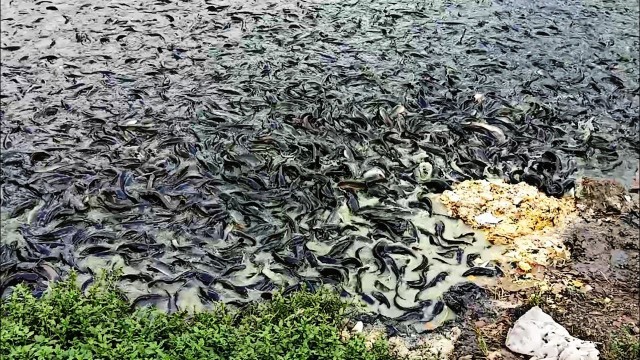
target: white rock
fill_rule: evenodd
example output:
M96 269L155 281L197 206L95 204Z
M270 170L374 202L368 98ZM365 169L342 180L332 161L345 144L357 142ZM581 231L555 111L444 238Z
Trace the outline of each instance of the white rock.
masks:
M490 212L486 212L477 216L476 215L475 221L480 225L494 225L500 223L502 220L496 217L492 214Z
M477 93L474 95L474 99L477 103L481 103L484 99L485 98L483 94L479 93Z
M566 329L554 321L550 316L545 313L538 307L534 307L517 320L512 329L509 330L506 341L506 347L510 350L514 352L530 356L534 359L553 360L599 360L599 352L596 347L595 343L585 341L572 337Z
M352 329L352 332L357 333L361 333L363 331L364 325L362 321L358 321L354 326Z

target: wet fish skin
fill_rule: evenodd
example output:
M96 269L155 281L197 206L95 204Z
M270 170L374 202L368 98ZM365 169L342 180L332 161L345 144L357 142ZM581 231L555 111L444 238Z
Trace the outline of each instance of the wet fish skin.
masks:
M369 305L373 305L375 304L375 300L369 296L365 294L360 294L362 300L369 304Z
M432 311L431 314L432 317L436 317L436 316L441 314L444 309L445 305L444 301L440 301L440 300L435 303Z
M475 260L480 258L480 254L474 253L472 253L467 255L466 263L468 267L472 268L475 267Z
M433 214L433 207L431 199L425 196L422 197L417 200L419 201L411 202L410 201L409 206L413 208L418 208L427 211L427 212L431 217Z
M206 286L208 286L215 282L215 278L213 275L203 272L197 272L194 274L196 279L197 279L201 282ZM220 276L224 276L227 274L224 274ZM228 269L227 272L229 271Z
M165 299L166 297L162 295L158 294L145 294L137 297L131 301L131 307L134 308L141 307L143 303L147 303L151 302L151 305L143 305L146 306L154 306L154 303L161 300Z
M375 280L374 285L376 288L382 292L388 292L394 290L394 289L388 287L378 280Z
M134 274L125 274L120 276L119 280L124 281L134 281L149 282L153 281L153 277L151 275L143 273L136 273Z
M427 283L424 286L418 293L416 293L414 300L418 301L420 296L423 292L423 291L427 289L435 286L439 283L443 281L447 278L449 274L447 272L443 271L439 273Z
M378 274L383 274L387 269L387 265L385 259L384 253L384 249L385 243L381 241L378 242L378 243L374 245L372 250L372 254L374 257L376 264L378 268Z
M388 245L384 245L383 253L386 254L388 253L396 255L404 255L416 258L416 256L412 250L403 246L395 244L386 244Z
M348 270L338 267L323 265L325 266L319 266L315 268L324 278L329 279L338 283L343 283L348 277Z
M410 271L415 272L421 271L428 270L430 266L429 264L429 260L425 255L421 255L422 259L420 264L412 270Z
M362 267L356 271L356 284L355 289L356 293L362 293L362 274L366 272L370 269L368 266L364 266L366 267Z
M295 268L296 268L302 265L301 260L300 258L289 256L282 256L277 253L278 252L273 252L272 255L275 261L284 265L288 267ZM325 262L321 259L317 259L319 260Z
M349 248L355 243L355 239L351 238L346 238L336 243L329 251L326 255L326 256L331 257L335 257L343 255L346 251Z
M361 268L363 265L362 261L354 257L345 257L347 258L340 259L339 262L343 267L348 268L350 267L355 268Z
M478 276L493 277L497 276L497 271L495 268L477 267L472 267L472 268L465 271L462 275L463 277L472 276Z
M220 284L221 285L225 288L233 291L239 295L243 298L248 298L248 292L247 287L234 285L234 284L227 280L218 278L215 281L216 284Z
M357 197L355 197L353 193L349 192L347 194L347 203L349 210L353 213L357 213L360 208L360 206Z
M201 287L199 287L199 297L205 301L206 302L216 302L221 301L221 298L219 294L209 287L205 288Z
M19 272L11 275L5 278L0 284L0 295L4 293L7 288L18 284L19 283L34 283L41 279L40 275L30 272L29 273L25 272Z
M377 301L388 307L386 308L391 308L391 305L389 301L386 296L382 293L378 291L373 291L371 294Z
M428 267L423 271L421 272L419 276L419 280L417 280L407 281L406 284L408 287L423 290L426 286L428 281L427 278Z

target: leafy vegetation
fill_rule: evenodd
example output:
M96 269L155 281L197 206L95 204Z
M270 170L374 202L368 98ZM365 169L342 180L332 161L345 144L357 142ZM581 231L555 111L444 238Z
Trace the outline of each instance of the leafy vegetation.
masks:
M544 304L543 293L540 291L536 292L535 292L530 295L528 301L530 306L533 307L537 306L539 307L543 305Z
M640 340L637 335L633 335L629 329L624 328L612 335L610 341L605 345L604 354L604 359L611 360L635 360L640 359Z
M239 360L264 359L302 360L306 359L329 360L353 359L374 360L390 358L387 344L381 340L367 346L364 337L357 335L342 341L340 336L343 320L349 313L350 305L342 302L338 296L328 291L311 292L299 292L287 297L275 295L273 299L241 311L232 311L221 305L210 311L190 315L184 312L169 315L154 308L132 309L119 293L113 277L104 276L84 294L76 285L76 276L72 275L69 279L56 283L39 299L34 297L29 289L19 286L0 306L0 356L3 360L16 359L175 359Z

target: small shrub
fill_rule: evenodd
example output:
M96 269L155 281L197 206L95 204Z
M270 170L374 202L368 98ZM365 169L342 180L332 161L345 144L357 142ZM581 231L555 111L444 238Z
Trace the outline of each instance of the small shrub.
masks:
M640 359L640 340L638 336L633 336L628 329L622 329L617 333L612 335L609 342L606 345L604 351L604 359L611 360L635 360Z
M56 283L38 300L28 289L19 285L8 299L1 301L0 356L3 360L14 359L154 359L261 360L280 359L303 360L307 359L322 360L369 360L390 359L387 343L381 340L368 349L362 336L355 336L346 341L340 340L341 322L352 308L333 293L324 290L314 293L302 291L287 297L276 294L271 301L257 304L238 312L228 310L222 304L210 311L189 315L185 313L167 314L153 308L132 309L119 293L113 276L102 276L85 295L76 285L76 277L73 273L67 280Z

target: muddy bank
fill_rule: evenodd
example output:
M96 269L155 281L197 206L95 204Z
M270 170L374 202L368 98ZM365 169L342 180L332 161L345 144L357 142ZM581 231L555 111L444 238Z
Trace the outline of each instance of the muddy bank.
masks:
M510 352L504 347L507 331L520 316L533 306L539 306L572 334L580 339L596 342L603 359L633 359L640 340L640 229L637 224L639 207L638 196L630 196L631 201L626 208L616 214L601 212L611 200L602 198L600 202L578 200L578 204L585 204L585 212L569 225L561 237L571 252L571 259L562 265L546 267L538 277L539 284L517 291L504 290L500 286L477 291L477 295L471 299L462 324L455 324L463 330L454 350L454 358L467 359L470 354L473 358L512 359L526 358ZM620 342L632 343L636 347L620 349Z

